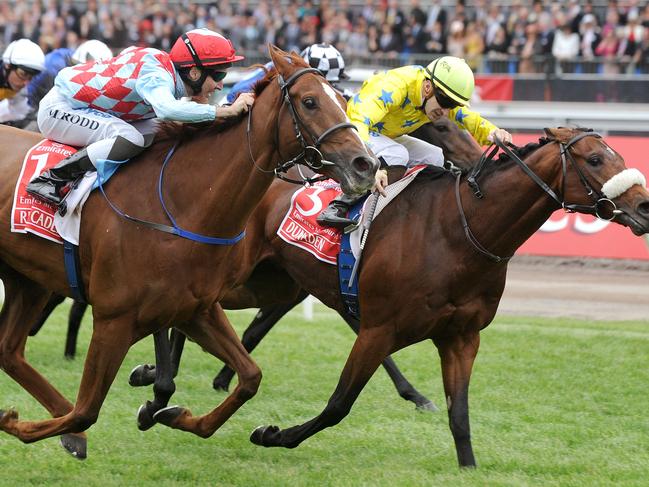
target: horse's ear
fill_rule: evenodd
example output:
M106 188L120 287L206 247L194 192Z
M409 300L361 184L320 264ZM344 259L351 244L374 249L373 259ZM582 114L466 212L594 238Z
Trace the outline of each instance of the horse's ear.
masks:
M268 48L271 59L278 73L286 78L295 69L292 65L290 61L290 55L284 51L273 44L269 44Z
M556 129L548 128L544 128L544 131L548 138L552 139L556 139L557 137L556 132L555 134Z

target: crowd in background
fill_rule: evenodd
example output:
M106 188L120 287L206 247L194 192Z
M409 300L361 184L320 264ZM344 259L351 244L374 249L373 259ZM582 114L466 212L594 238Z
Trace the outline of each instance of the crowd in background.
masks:
M74 47L84 40L92 38L102 40L116 50L129 45L144 45L168 50L181 33L196 27L206 27L220 32L231 39L236 47L249 53L265 54L267 43L274 43L284 49L298 51L314 42L327 42L335 45L348 58L394 59L397 63L421 53L420 59L443 53L464 57L476 71L532 73L542 71L649 72L649 4L640 4L637 0L613 1L596 8L588 1L514 1L503 7L496 1L476 0L467 8L461 0L450 6L437 0L367 0L362 4L349 5L348 0L303 0L284 2L279 0L237 1L224 0L212 3L172 2L165 0L91 0L79 3L68 0L29 1L25 0L5 0L0 7L0 46L23 36L36 41L46 52L59 47Z

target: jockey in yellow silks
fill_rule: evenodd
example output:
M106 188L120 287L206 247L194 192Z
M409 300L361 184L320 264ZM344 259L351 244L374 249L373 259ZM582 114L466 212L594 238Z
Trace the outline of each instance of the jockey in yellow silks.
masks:
M362 139L381 162L381 169L377 171L375 189L384 195L384 188L387 184L387 167L425 164L442 166L444 162L442 150L438 147L408 135L424 124L446 115L460 127L469 131L481 145L486 145L493 141L494 135L506 142L511 142L511 134L481 117L479 113L469 110L469 102L474 90L474 77L470 68L463 59L451 56L445 56L435 60L426 67L418 66L406 66L375 74L364 82L359 92L348 102L347 115L357 128ZM343 195L333 201L319 217L317 222L329 226L343 227L355 223L344 216L352 200Z

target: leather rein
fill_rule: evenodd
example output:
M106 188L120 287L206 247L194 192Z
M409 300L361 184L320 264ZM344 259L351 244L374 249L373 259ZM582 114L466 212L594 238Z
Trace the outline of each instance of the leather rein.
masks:
M559 144L563 175L561 193L558 194L545 182L513 151L505 144L496 137L493 145L485 151L477 164L471 171L467 177L467 183L473 191L475 196L480 199L484 196L480 189L477 180L487 163L492 162L499 148L512 159L545 193L557 203L559 207L570 213L578 211L594 213L598 218L611 221L621 212L612 200L593 187L583 172L579 167L570 150L575 143L586 137L603 137L598 133L589 131L580 133L565 143L554 140ZM567 175L567 162L568 158L577 173L583 186L594 203L590 205L566 204L565 199L565 187ZM477 251L492 261L498 263L509 261L514 256L503 257L496 255L483 246L471 231L462 205L460 193L460 184L462 175L458 173L456 178L455 191L456 199L462 223L467 239ZM610 205L613 215L609 218L605 218L601 214L604 205Z

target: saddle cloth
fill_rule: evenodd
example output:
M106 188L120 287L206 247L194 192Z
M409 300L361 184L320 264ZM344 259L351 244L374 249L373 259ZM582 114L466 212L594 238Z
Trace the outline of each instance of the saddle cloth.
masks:
M11 231L18 233L30 233L58 243L63 243L64 239L78 246L81 213L81 209L94 186L97 177L95 172L88 172L70 192L66 199L68 210L65 217L61 217L54 206L30 195L26 191L26 186L35 177L76 152L77 148L44 139L29 150L26 154L16 186L14 196L11 217Z
M278 229L277 235L288 243L303 249L315 256L319 260L333 265L337 264L337 256L340 251L340 244L342 237L342 230L329 227L324 227L317 223L316 218L336 196L342 194L339 184L332 180L327 180L308 187L304 187L295 192L292 197L289 209ZM429 166L419 165L409 169L400 180L390 185L386 189L387 197L380 197L374 214L374 218L406 187L411 183L419 172ZM350 242L354 256L358 259L360 246L360 231L354 230L350 236ZM366 214L364 207L360 219L361 226Z

